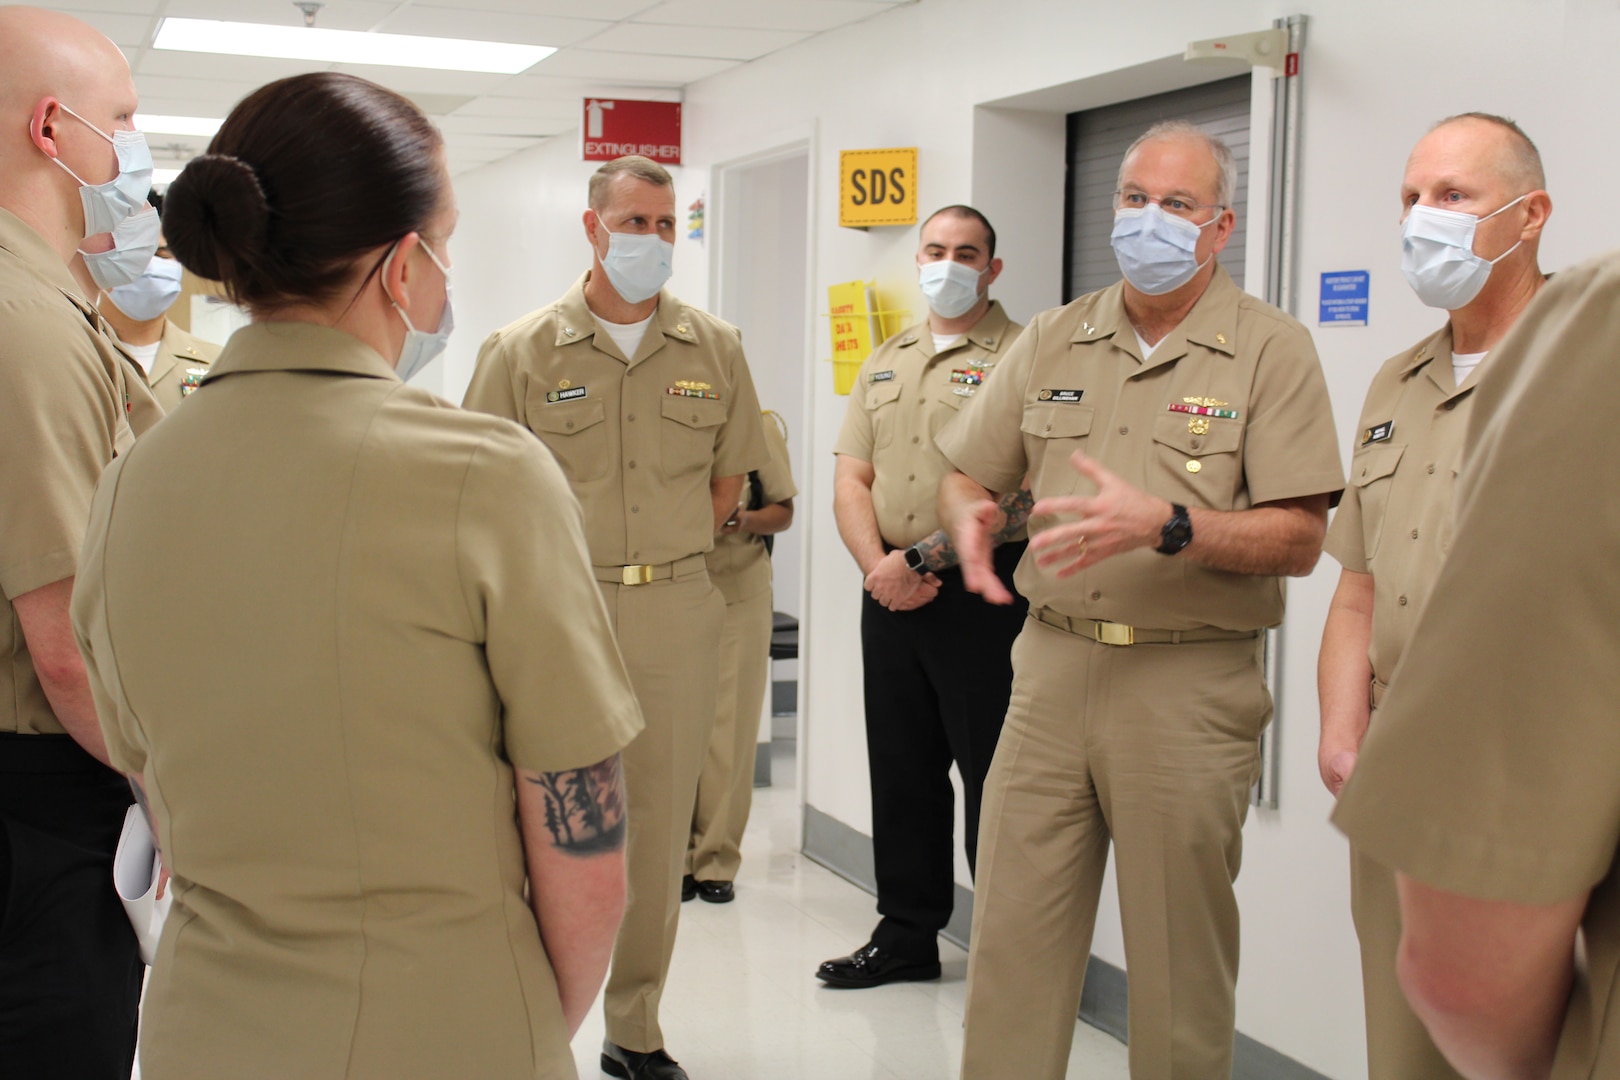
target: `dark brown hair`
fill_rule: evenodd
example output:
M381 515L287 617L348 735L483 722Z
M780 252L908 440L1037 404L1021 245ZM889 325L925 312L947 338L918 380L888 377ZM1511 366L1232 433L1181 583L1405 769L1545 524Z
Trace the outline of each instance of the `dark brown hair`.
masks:
M447 196L441 135L411 101L370 81L349 75L323 71L279 80L256 90L234 108L204 155L190 162L167 190L163 219L168 244L181 263L201 277L222 282L232 300L258 311L298 302L329 301L352 274L356 257L421 227Z
M994 259L998 236L985 215L973 207L960 204L955 204L940 208L931 214L922 224L923 229L933 220L943 214L976 221L981 224L987 234L987 259Z

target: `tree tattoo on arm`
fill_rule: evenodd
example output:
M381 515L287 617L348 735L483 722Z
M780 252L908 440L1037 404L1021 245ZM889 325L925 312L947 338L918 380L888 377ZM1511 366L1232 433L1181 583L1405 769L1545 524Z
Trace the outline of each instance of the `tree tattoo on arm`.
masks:
M626 821L623 777L620 757L616 754L596 764L583 768L523 776L525 780L542 788L545 808L545 824L555 847L569 854L587 856L619 850L625 843Z
M1000 546L1013 538L1026 524L1035 500L1028 487L1021 487L1002 496L997 505L1002 519L1000 523L991 533L992 547ZM939 529L916 544L926 570L937 571L958 565L958 556L945 530Z

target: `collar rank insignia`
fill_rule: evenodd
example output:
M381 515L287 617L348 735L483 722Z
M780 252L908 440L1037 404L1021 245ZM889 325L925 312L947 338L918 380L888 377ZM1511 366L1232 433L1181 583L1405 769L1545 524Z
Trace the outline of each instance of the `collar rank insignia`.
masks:
M893 369L870 373L868 377L868 382L872 384L881 382L892 381L896 375Z
M546 396L546 402L555 403L570 401L584 398L588 395L586 386L582 385L576 387L568 386L565 379L562 389L549 391Z
M1040 401L1051 401L1055 403L1077 403L1081 401L1084 393L1083 389L1041 389L1037 396Z
M1370 444L1389 440L1393 434L1393 420L1390 420L1364 430L1360 445L1365 446Z
M955 369L950 372L950 382L972 386L982 385L985 375L985 368L975 366L964 369Z

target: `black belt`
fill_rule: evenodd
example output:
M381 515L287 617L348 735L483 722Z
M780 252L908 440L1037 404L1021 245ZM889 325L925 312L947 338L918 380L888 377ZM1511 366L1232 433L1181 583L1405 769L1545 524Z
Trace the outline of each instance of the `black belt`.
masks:
M12 732L0 732L0 773L74 773L113 772L67 735L45 734L26 735Z

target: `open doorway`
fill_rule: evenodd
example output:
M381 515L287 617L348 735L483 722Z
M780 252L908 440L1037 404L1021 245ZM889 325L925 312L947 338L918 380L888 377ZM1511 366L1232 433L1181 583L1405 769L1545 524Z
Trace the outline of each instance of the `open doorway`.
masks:
M800 620L807 526L808 460L805 390L809 352L807 335L810 154L808 142L800 141L719 165L713 172L714 311L741 329L745 351L761 405L779 414L785 424L791 465L800 493L795 525L776 538L773 555L773 608ZM769 783L771 738L796 739L798 659L774 660L762 720L755 784Z

